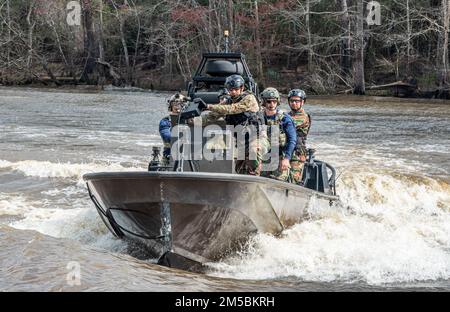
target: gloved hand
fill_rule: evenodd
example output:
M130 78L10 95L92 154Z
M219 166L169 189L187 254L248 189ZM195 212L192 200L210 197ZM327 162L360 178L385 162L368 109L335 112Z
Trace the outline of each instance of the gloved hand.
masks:
M221 102L223 102L223 104L232 104L232 100L231 96L227 96L223 97Z

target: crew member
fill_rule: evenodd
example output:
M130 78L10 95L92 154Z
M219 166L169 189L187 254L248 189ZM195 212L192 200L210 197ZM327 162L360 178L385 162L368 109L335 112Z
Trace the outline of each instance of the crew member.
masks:
M309 114L306 113L303 107L306 101L306 94L303 90L297 89L291 89L288 94L288 102L291 110L289 114L293 120L296 128L297 136L297 142L296 147L290 162L293 182L297 184L301 182L303 166L306 160L307 155L306 142L307 136L309 132L311 121Z
M266 171L261 174L264 176L284 181L288 181L290 170L290 161L296 145L297 137L295 126L291 117L279 109L280 101L280 96L278 90L274 88L267 88L260 94L263 101L265 123L268 127L267 132L271 150L276 149L279 151L279 164L277 169L273 171ZM272 126L279 126L279 141L277 146L275 142L271 142L272 136L271 134Z
M254 175L260 176L262 166L261 157L261 150L259 142L263 135L262 130L263 119L261 115L259 104L254 94L245 90L245 82L242 76L235 74L226 78L225 85L229 93L231 100L231 104L220 104L214 105L208 104L206 109L212 111L204 117L206 122L217 119L221 117L225 117L226 124L236 126L244 126L248 131L256 130L257 133L245 133L245 159L241 160L237 160L235 169L236 173ZM249 157L254 154L256 157Z
M177 115L180 113L182 104L188 101L186 97L180 93L175 93L168 101L168 105L169 115L160 120L159 127L159 132L164 144L163 155L163 159L162 164L166 165L170 162L171 144L170 146L171 140L171 120L170 115Z

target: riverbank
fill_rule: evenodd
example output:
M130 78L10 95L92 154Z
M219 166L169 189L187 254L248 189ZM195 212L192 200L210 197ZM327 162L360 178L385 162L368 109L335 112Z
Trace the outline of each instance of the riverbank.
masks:
M307 104L337 104L360 105L366 103L369 105L374 102L379 103L403 103L407 104L413 102L427 104L441 104L450 105L450 100L446 99L411 98L405 98L389 96L371 95L333 94L335 95L308 95ZM57 87L55 86L46 86L44 87L34 84L26 86L4 86L0 85L0 89L33 90L43 90L47 92L56 92L71 93L75 92L84 93L115 92L127 92L148 93L171 94L179 90L156 90L133 87L117 87L109 85L104 86L92 85L66 85ZM282 94L283 102L287 102L287 94Z
M108 91L134 91L138 92L159 91L175 92L181 90L186 90L187 83L190 79L190 75L165 74L158 71L146 70L135 70L133 84L128 84L123 81L104 80L103 84L97 84L97 80L93 80L89 83L84 83L74 78L64 77L56 77L52 79L43 74L34 79L25 79L19 77L3 75L0 71L0 86L9 87L20 87L29 88L82 90L95 91L101 90ZM412 99L450 99L450 92L445 87L439 88L429 80L425 80L420 77L416 79L412 78L395 82L396 76L382 77L372 73L371 83L366 83L365 96L382 97L390 97ZM321 96L352 95L352 90L346 85L339 85L327 86L316 80L310 75L301 73L307 73L306 69L302 67L301 71L296 74L288 73L281 74L277 79L266 77L263 83L257 79L260 92L266 87L275 87L282 93L287 94L290 89L299 88L304 89L309 96Z

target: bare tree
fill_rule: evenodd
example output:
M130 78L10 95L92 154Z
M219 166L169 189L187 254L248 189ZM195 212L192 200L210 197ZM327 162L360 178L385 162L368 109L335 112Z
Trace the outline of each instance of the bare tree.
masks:
M95 28L95 12L93 0L84 0L81 2L82 6L83 18L84 40L84 53L86 58L84 68L82 72L81 79L82 80L89 83L97 83L96 62L99 56L99 52L97 44L98 39L96 35Z
M255 24L255 37L256 57L257 61L258 77L264 85L264 77L262 61L261 47L260 28L259 17L258 6L258 2L259 1L255 0L254 3Z
M130 59L128 49L127 43L124 26L125 23L124 16L126 13L121 12L121 9L120 9L118 4L113 0L111 2L115 10L115 16L119 24L119 34L124 56L126 71L126 80L127 84L131 84L133 79L133 75L130 63ZM129 6L127 2L124 6L125 7Z
M365 88L364 65L364 5L363 0L356 0L357 4L356 21L355 19L356 27L356 37L354 41L354 54L355 52L354 59L353 67L354 77L354 84L353 93L361 95L365 94Z
M407 34L407 69L408 75L410 70L411 54L411 29L410 10L410 1L408 0L406 0L406 14Z
M34 29L36 25L36 21L34 19L32 22L32 15L35 1L33 0L31 1L30 2L27 17L26 19L28 27L28 49L27 66L28 74L32 73L31 72L31 70L33 55L33 35Z
M11 19L10 4L10 0L6 0L7 19L7 25L8 23L7 30L7 43L8 41L7 48L7 63L6 65L7 67L8 72L10 67L10 62L11 52L10 48L12 40L11 33Z
M103 11L104 7L103 0L99 0L99 9L98 7L99 16L96 32L98 33L98 46L99 52L98 57L99 55L98 62L101 64L105 64L105 58L104 37L104 28ZM98 70L99 74L99 84L103 86L105 83L106 77L104 68L102 68Z
M228 28L230 32L230 34L234 34L234 23L233 4L233 0L228 0L227 12L228 16L227 15L228 21ZM232 40L231 43L232 45Z
M311 32L310 21L310 0L306 0L306 6L305 19L307 36L308 52L308 70L311 71L313 70L313 48Z
M347 0L337 0L338 8L342 13L340 17L340 24L343 32L341 38L340 57L340 61L341 71L344 76L346 76L350 73L351 65L351 25L349 16Z
M449 39L448 36L449 30L450 8L449 0L442 0L442 11L443 29L441 33L442 39L442 51L441 58L442 62L441 64L442 74L440 78L440 82L441 88L443 85L447 85L448 81L449 68L448 59L449 55L448 50Z

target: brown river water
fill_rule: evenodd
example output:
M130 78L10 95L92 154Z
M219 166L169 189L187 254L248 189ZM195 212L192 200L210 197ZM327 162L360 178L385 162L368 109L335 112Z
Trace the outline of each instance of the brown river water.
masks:
M113 237L104 226L88 196L82 175L88 172L146 170L152 145L161 144L158 132L158 121L167 114L166 100L171 94L144 92L84 92L0 87L0 291L333 291L450 290L450 102L430 100L406 100L371 97L314 97L307 101L306 110L311 113L313 121L307 144L317 150L316 157L335 166L339 176L336 189L343 205L335 207L321 207L312 203L308 209L308 219L284 231L280 237L261 234L254 237L247 248L218 263L211 263L204 275L157 266L152 259L144 259L139 248Z

